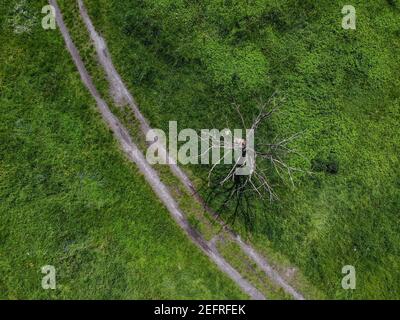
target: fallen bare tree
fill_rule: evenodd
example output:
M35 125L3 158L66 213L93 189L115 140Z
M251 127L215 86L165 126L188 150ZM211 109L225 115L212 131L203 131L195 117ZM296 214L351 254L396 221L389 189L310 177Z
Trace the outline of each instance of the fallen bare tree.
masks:
M224 151L222 156L213 164L208 173L208 181L206 202L211 206L217 202L217 213L228 212L230 221L233 225L238 217L242 219L246 227L251 229L255 218L254 208L257 198L259 203L271 202L278 199L271 176L275 173L275 177L289 182L294 185L293 173L301 170L286 164L285 159L290 154L300 154L295 150L289 147L290 143L300 136L300 132L283 139L276 138L269 140L261 135L260 129L282 105L283 101L274 94L267 102L258 104L258 114L254 116L252 122L248 126L238 104L234 105L243 128L247 133L245 139L233 136L229 139L225 136L210 135L206 137L202 136L200 139L211 139L211 145L207 152L218 148ZM224 160L233 156L232 164L225 165Z

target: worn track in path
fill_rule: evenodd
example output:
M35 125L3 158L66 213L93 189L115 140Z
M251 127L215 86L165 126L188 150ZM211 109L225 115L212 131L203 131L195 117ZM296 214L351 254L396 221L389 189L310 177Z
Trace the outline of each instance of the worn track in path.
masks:
M96 50L98 59L104 70L107 76L113 98L116 104L128 104L133 112L140 125L143 134L145 135L151 128L146 119L140 111L138 106L135 100L123 82L121 77L114 66L104 38L96 31L82 0L78 0L78 3L81 16ZM177 164L175 160L171 158L166 150L158 150L164 153L169 164L170 168L173 173L181 182L190 193L223 227L230 239L235 242L248 257L262 270L269 279L283 289L287 293L297 300L304 300L304 296L300 293L282 278L266 260L252 246L245 242L232 230L221 221L218 216L204 201L199 195L190 179L182 169Z
M78 51L71 38L68 29L64 23L61 11L56 0L49 0L49 3L55 8L56 20L68 50L80 74L82 81L92 95L96 102L103 119L112 131L115 137L120 144L122 149L130 161L134 163L139 169L157 196L168 210L175 221L184 231L187 235L218 267L223 272L227 275L246 293L253 299L261 300L266 299L264 295L245 279L220 255L218 251L211 247L203 237L195 230L190 225L166 186L161 181L156 171L150 166L141 152L131 138L128 132L118 119L113 115L105 101L101 97L94 85L92 80L86 69Z

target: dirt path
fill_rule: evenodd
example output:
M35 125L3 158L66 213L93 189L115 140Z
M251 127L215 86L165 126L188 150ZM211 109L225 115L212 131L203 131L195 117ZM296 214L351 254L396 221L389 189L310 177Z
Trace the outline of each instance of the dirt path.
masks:
M78 0L80 13L89 33L95 47L99 61L106 73L114 100L116 104L122 104L127 103L131 108L136 118L140 123L143 134L146 135L147 131L151 128L146 119L140 111L137 104L122 80L120 75L116 70L111 59L105 40L96 31L84 5L82 0ZM304 300L303 296L285 281L261 255L257 253L253 247L246 243L234 232L219 219L217 214L207 206L203 199L200 197L190 179L186 174L169 156L167 150L160 150L168 157L171 170L178 179L183 183L185 187L192 195L209 213L213 215L224 228L231 240L237 243L245 254L260 267L269 278L295 299L300 300Z
M111 59L105 40L97 33L84 5L82 1L78 1L80 13L89 33L95 47L99 61L105 71L110 87L111 93L115 103L118 105L123 105L128 104L132 110L137 120L139 121L142 132L145 136L151 128L146 119L141 113L135 100L123 82L119 74L116 70ZM161 158L167 157L166 158L174 175L179 178L190 191L192 193L194 192L194 188L190 180L177 164L175 160L171 158L166 149L164 149L160 144L159 150Z
M217 251L210 247L203 237L195 230L191 228L183 213L180 210L177 204L169 192L168 188L161 182L155 170L150 166L141 152L133 142L129 136L128 132L120 122L111 112L108 106L100 96L91 79L74 44L64 23L63 18L56 0L49 0L49 3L56 9L56 20L69 52L78 70L83 82L96 101L99 110L103 119L107 124L120 144L122 149L131 161L135 163L144 176L146 180L150 185L157 196L167 208L173 218L195 244L226 274L246 293L253 299L263 300L266 297L254 287L246 280L228 263L224 259Z

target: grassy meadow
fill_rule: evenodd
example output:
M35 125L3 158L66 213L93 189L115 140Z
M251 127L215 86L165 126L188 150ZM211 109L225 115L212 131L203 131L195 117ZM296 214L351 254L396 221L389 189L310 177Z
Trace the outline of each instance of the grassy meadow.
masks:
M40 24L42 7L47 1L28 1L23 7L24 12L14 10L17 1L5 0L0 3L0 62L0 299L220 299L224 298L239 299L247 297L226 277L191 243L170 217L167 211L157 199L136 168L127 161L97 111L95 103L82 84L78 73L65 47L59 31L43 30ZM56 268L57 290L43 290L41 286L41 267L45 265L52 265ZM28 29L15 29L22 25Z
M342 1L251 0L247 1L223 0L188 1L182 0L87 0L86 4L98 30L105 36L115 63L153 127L167 129L169 120L177 120L180 128L240 128L240 123L232 104L241 104L246 121L252 120L259 99L265 100L277 91L286 101L258 138L265 139L275 136L286 137L298 132L304 133L291 145L305 157L290 156L287 162L313 174L296 174L294 187L286 181L276 180L276 190L280 200L273 203L257 203L257 217L250 235L254 243L260 247L267 245L287 258L304 273L309 280L329 298L340 299L382 298L387 299L400 298L400 172L399 168L400 134L400 2L396 0L352 1L357 13L357 30L342 29L342 7L349 3ZM342 267L346 265L354 265L357 273L357 290L342 290ZM204 177L207 167L190 167L189 172L199 178Z

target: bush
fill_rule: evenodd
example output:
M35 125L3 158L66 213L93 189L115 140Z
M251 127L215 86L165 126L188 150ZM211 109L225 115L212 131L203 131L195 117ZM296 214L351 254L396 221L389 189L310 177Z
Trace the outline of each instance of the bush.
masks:
M318 157L312 160L312 166L311 164L312 171L319 172L325 172L331 174L337 174L339 171L339 162L335 155L331 152L327 157L323 158L324 157Z

